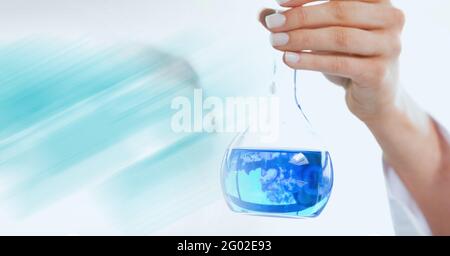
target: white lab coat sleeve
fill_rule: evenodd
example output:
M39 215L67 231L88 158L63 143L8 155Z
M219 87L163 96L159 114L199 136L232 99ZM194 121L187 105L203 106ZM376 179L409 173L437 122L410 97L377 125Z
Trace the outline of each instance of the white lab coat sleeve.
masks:
M384 169L391 212L392 219L394 226L395 234L405 236L431 235L431 232L426 220L416 203L403 183L393 169L389 166L385 164Z
M401 180L392 168L384 162L384 170L392 217L396 234L409 236L418 235L432 235L430 228L423 214L417 205L415 201ZM439 126L443 136L442 136L450 145L450 139L449 135L444 128Z

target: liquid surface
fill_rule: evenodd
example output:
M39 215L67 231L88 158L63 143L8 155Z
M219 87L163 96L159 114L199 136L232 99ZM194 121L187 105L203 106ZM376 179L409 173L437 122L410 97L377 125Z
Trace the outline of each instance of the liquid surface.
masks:
M225 196L228 203L234 211L255 214L292 217L314 217L320 214L329 199L333 183L333 171L331 159L328 152L306 151L264 150L242 149L233 149L225 161L222 179Z

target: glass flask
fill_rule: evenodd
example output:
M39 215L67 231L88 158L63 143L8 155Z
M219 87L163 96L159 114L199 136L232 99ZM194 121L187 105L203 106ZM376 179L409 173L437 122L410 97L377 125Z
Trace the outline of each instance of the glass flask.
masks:
M321 142L318 136L313 130L307 117L304 113L298 99L297 72L286 65L282 60L281 53L274 62L274 78L270 86L270 94L279 100L279 115L278 134L277 139L270 142L262 138L263 134L252 132L248 129L240 134L233 140L224 157L221 174L221 183L225 199L231 210L240 213L278 217L304 218L317 217L325 207L330 197L333 184L333 167L330 155Z

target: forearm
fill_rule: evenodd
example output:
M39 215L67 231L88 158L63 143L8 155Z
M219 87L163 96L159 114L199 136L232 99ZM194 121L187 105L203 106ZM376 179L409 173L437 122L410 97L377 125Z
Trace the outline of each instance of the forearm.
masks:
M383 150L385 161L389 163L397 173L404 183L414 198L424 214L434 234L450 234L450 223L448 219L450 215L450 171L448 163L448 144L441 136L439 131L431 118L403 93L398 105L378 118L365 122L374 135Z

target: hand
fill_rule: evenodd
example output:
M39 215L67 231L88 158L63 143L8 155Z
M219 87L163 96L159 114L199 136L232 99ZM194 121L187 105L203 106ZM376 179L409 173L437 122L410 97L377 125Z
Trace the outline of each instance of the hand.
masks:
M272 45L278 50L285 52L284 60L287 65L295 69L310 70L322 72L333 83L343 86L346 91L346 101L350 111L366 123L378 120L386 114L398 108L397 102L400 97L398 85L398 60L401 50L400 36L404 25L404 15L402 11L393 7L389 0L377 0L353 1L335 0L315 5L303 6L317 0L287 0L281 6L290 8L283 12L277 13L273 10L267 9L260 14L262 24L272 33L271 37Z

